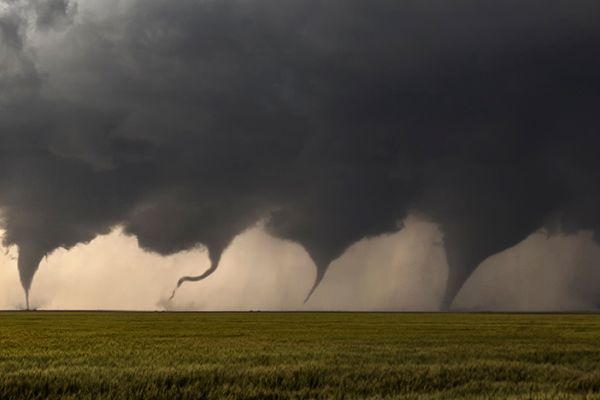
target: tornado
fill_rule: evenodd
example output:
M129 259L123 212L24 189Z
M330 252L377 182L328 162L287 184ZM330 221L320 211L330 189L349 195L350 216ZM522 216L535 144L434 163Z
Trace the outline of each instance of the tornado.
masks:
M205 271L201 274L196 276L184 276L179 279L170 297L169 296L169 301L173 299L175 295L177 290L180 288L183 283L188 282L197 282L205 279L211 275L217 270L221 255L213 253L209 253L210 263L210 267Z
M316 271L316 276L313 284L310 289L305 298L304 303L305 304L308 302L315 291L321 283L325 275L326 270L327 272L327 267L321 266L317 266Z
M33 278L43 257L46 255L45 251L35 244L29 243L18 245L18 267L21 284L25 293L26 309L30 310L29 299L29 295Z

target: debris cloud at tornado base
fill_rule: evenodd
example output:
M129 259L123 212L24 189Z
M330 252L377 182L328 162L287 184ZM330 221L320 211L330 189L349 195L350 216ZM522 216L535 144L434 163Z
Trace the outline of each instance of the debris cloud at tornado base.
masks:
M301 1L131 0L127 1L4 0L0 10L0 204L5 246L15 245L21 250L18 264L22 285L27 294L40 260L57 249L88 242L119 225L146 250L167 256L200 246L205 247L216 271L220 257L236 236L264 221L270 235L302 245L317 269L315 288L333 263L354 244L368 238L396 233L410 214L433 222L442 233L448 266L447 286L440 307L448 310L466 280L487 259L518 244L537 231L571 236L585 231L597 236L600 223L598 179L600 172L597 108L600 104L600 6L590 0L551 5L541 1L511 1L488 5L473 0L453 2Z

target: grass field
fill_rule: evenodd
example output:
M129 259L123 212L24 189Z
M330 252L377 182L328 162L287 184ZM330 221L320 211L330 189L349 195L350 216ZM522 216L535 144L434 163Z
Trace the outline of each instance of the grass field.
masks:
M600 315L452 314L256 313L106 313L10 312L0 314L0 399L25 398L209 399L232 398L260 399L303 398L600 398Z

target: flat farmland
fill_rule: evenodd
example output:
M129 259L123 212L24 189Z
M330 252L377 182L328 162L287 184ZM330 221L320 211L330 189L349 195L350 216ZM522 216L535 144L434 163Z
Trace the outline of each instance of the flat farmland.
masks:
M357 399L486 398L600 398L600 315L590 314L352 313L164 313L81 312L0 312L0 399L221 399L225 398L256 399L321 398Z

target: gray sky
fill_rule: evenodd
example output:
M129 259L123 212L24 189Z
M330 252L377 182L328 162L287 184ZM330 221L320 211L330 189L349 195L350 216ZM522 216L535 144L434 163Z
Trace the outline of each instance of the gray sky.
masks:
M538 0L479 1L293 0L0 0L0 209L3 243L18 260L6 259L6 308L18 303L19 284L40 306L61 307L155 308L178 280L183 284L172 305L181 308L296 308L315 291L306 306L319 309L587 308L600 304L595 288L597 251L594 243L600 236L600 157L600 121L600 2L589 0L553 2Z
M445 255L439 243L440 234L434 225L412 218L400 233L357 243L332 266L324 282L306 306L302 302L312 282L314 273L310 259L299 245L269 237L260 227L247 231L235 240L224 256L219 270L205 282L185 284L171 303L165 301L180 275L197 273L210 265L205 252L198 249L165 257L141 251L134 238L124 236L118 229L85 245L80 245L68 251L58 250L42 262L32 288L32 306L45 309L226 310L339 310L436 311L443 292L446 273ZM467 283L457 299L456 308L471 310L594 310L600 283L600 274L595 267L600 251L588 235L548 238L542 234L536 234L514 249L496 256L484 263ZM14 250L0 257L0 309L23 308L22 289L19 284ZM579 274L589 277L587 285L578 284Z

